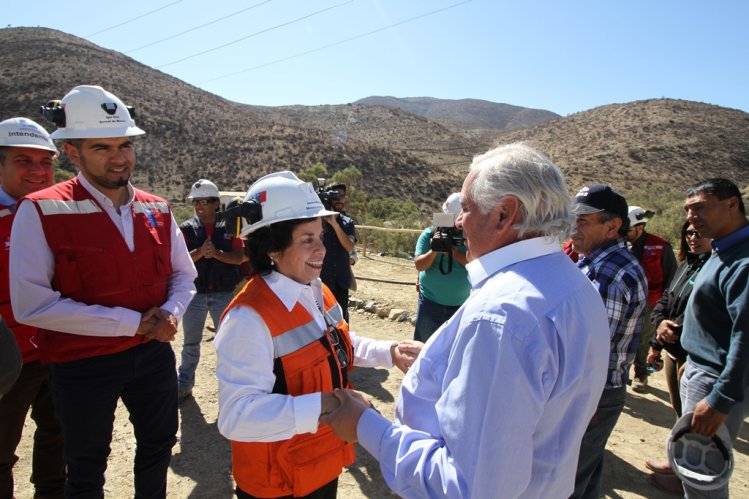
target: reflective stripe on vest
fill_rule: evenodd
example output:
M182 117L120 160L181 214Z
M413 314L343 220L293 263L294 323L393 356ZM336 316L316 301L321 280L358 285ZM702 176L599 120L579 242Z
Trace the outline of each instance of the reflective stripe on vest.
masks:
M96 213L102 211L96 203L92 200L56 200L42 199L36 201L39 207L44 215L67 215L71 214L75 215Z
M139 202L137 201L133 203L133 208L135 213L147 213L149 210L158 211L162 213L168 213L169 211L167 203L163 202Z
M307 323L303 325L285 332L272 338L274 346L274 359L280 358L304 347L320 339L323 335L317 323L313 319ZM342 311L340 306L338 304L324 313L327 324L339 324L343 319Z

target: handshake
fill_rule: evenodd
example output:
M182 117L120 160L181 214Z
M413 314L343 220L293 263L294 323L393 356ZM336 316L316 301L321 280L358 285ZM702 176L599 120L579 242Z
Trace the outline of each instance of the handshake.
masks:
M163 342L170 342L174 341L177 331L177 319L170 313L159 308L154 307L141 315L141 320L137 330L136 334L145 336L147 338Z

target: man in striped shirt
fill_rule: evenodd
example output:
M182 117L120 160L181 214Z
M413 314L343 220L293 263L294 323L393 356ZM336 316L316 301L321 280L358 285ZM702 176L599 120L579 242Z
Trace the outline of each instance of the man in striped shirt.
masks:
M605 184L593 184L580 190L574 199L575 227L572 236L573 249L581 255L577 265L594 284L602 297L609 319L610 350L609 367L605 387L596 411L584 435L578 464L573 498L597 498L601 497L603 457L606 443L624 406L629 369L634 359L639 343L647 301L647 283L643 268L629 251L623 238L629 226L628 207L625 198Z

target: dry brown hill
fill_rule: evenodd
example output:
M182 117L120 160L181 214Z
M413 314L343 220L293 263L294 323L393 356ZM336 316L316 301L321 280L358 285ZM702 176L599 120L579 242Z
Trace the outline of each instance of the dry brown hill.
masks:
M136 107L138 124L149 133L138 141L138 167L134 182L166 197L179 200L184 197L191 182L200 177L211 177L225 190L243 190L259 175L281 169L298 171L318 162L327 163L332 173L355 164L365 176L361 187L371 198L390 197L417 202L425 214L461 184L471 157L495 144L525 139L550 155L566 171L572 191L590 181L607 181L625 192L649 190L653 193L682 189L697 179L719 175L731 177L743 186L749 185L749 113L701 103L662 99L610 105L556 119L531 128L510 131L448 127L398 109L357 105L264 107L244 105L225 100L137 62L121 54L58 31L42 28L0 28L0 119L24 114L51 128L39 115L39 105L79 84L99 84L119 95L126 103Z
M497 103L479 99L440 99L429 97L419 97L399 98L388 96L371 96L354 102L358 104L398 109L432 120L442 123L451 128L517 129L531 127L559 117L558 114L545 110L528 108L502 103Z
M105 87L136 108L138 124L149 133L138 141L138 166L134 178L136 183L171 199L182 199L193 181L201 177L213 178L224 190L243 190L260 175L283 169L298 171L318 162L327 164L331 173L355 165L364 173L364 184L360 188L379 195L411 199L420 204L431 205L434 198L446 196L459 180L458 176L441 166L431 166L429 176L413 175L427 168L423 160L393 148L385 148L353 138L343 139L332 131L273 123L258 110L225 100L144 65L120 53L102 48L82 39L54 30L42 28L0 28L0 75L0 110L3 118L19 115L27 116L52 129L39 115L39 106L53 98L60 98L72 87L79 84L96 84Z

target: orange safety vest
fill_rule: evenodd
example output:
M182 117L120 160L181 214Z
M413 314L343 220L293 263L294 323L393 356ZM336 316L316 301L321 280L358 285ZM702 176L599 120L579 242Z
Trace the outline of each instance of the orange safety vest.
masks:
M39 360L39 353L35 338L37 327L21 324L16 321L11 307L9 285L9 259L10 239L12 224L15 214L8 206L0 205L0 236L3 244L2 253L0 257L0 314L9 328L13 332L23 358L24 364Z
M161 198L135 189L135 199L131 206L133 225L134 251L130 251L112 220L90 193L82 186L77 177L30 194L18 201L33 203L39 215L45 237L54 258L54 273L51 287L63 297L87 304L109 307L119 306L141 312L160 306L168 299L168 280L172 273L171 254L171 213L167 203ZM37 336L41 360L46 363L59 363L121 352L139 345L148 340L142 335L109 337L88 336L42 329L38 329Z
M347 368L341 368L329 335L322 331L307 310L298 302L290 313L261 276L254 276L224 311L224 315L235 306L247 306L256 311L264 321L272 337L274 348L274 371L276 382L272 392L295 396L319 392L332 392L334 388L351 387L346 372L353 369L353 349L348 330L348 324L343 320L342 311L328 287L323 285L324 314L327 324L335 324L349 360ZM316 433L300 434L286 440L275 442L246 442L232 441L232 467L235 480L240 489L253 496L271 498L290 495L298 497L308 495L338 477L344 467L353 463L355 458L354 446L339 439L328 426L320 426Z

